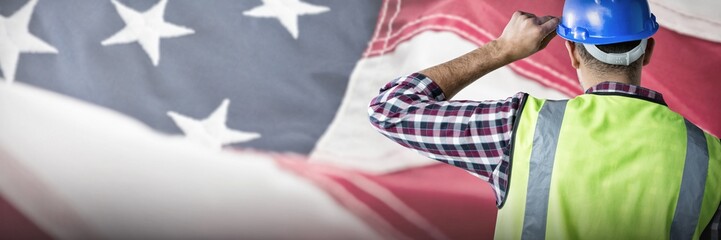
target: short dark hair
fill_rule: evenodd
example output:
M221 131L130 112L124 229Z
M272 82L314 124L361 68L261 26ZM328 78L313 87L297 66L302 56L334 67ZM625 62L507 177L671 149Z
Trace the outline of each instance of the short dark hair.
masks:
M576 42L575 45L578 52L581 58L588 67L602 74L609 72L623 72L633 79L638 79L636 75L638 71L642 66L641 61L643 61L643 56L627 66L621 65L613 65L602 62L592 56L581 43ZM624 53L631 50L640 44L641 40L632 41L601 45L595 45L602 51L608 53Z

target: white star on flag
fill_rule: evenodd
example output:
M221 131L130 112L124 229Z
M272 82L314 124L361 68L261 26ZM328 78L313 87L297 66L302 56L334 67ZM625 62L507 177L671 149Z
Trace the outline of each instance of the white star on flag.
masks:
M313 15L322 13L331 10L328 7L309 4L298 0L263 0L263 5L259 6L247 11L243 12L244 15L254 17L277 18L280 22L288 31L292 35L294 39L297 39L299 34L297 20L299 15Z
M20 53L52 53L57 54L58 50L29 32L28 26L36 4L38 0L31 0L15 13L11 16L7 18L0 16L0 69L8 83L13 83Z
M187 139L200 143L211 148L220 150L223 145L245 142L261 137L259 133L246 132L230 129L226 125L227 112L230 101L228 99L224 99L221 104L210 116L203 120L198 120L170 111L167 113L184 133Z
M194 33L194 30L186 27L180 26L165 22L164 17L165 8L167 4L167 0L162 0L145 12L141 13L130 8L115 0L112 1L118 13L126 24L124 28L112 36L100 42L104 46L116 44L122 44L134 42L138 42L151 60L154 66L158 65L160 58L159 46L161 38L171 38L178 37Z

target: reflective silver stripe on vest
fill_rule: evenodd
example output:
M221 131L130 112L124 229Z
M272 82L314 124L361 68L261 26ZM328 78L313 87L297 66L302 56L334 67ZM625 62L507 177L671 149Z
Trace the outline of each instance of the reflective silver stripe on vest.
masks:
M699 220L708 170L709 157L706 139L703 131L686 119L685 123L687 131L687 148L682 180L678 199L671 227L671 239L675 240L686 239L691 239L695 232Z
M522 239L545 239L549 193L556 149L561 126L567 102L567 100L559 101L555 101L547 100L543 105L538 116L533 139L533 146L530 158L529 172L525 212L523 226Z

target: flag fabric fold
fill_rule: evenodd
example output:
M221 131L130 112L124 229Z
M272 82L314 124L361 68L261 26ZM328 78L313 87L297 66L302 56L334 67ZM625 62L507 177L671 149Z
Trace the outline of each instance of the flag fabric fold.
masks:
M32 238L191 237L406 239L492 238L496 215L492 192L487 184L457 168L441 165L397 145L373 130L367 119L367 104L383 85L393 79L454 58L498 37L514 10L560 17L563 1L389 0L360 1L296 0L211 1L169 0L138 1L120 0L13 0L0 3L0 57L0 220L12 222L0 227L0 236L28 236ZM650 6L661 24L651 64L644 68L642 85L660 91L671 108L712 134L721 137L721 95L717 94L721 81L714 80L721 74L721 21L716 0L695 0L681 3L668 0L650 0ZM505 98L521 91L553 100L582 94L561 38L556 38L543 51L486 75L457 95L456 99L481 100Z

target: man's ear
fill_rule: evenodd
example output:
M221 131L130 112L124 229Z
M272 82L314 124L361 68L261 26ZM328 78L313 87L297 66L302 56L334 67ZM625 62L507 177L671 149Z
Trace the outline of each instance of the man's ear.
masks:
M578 69L580 65L580 63L579 59L575 53L576 51L576 46L574 42L566 40L565 44L571 63L571 65L576 69Z
M649 38L647 41L647 45L645 51L643 62L643 64L644 66L650 63L651 57L654 49L655 43L655 42L654 38Z

